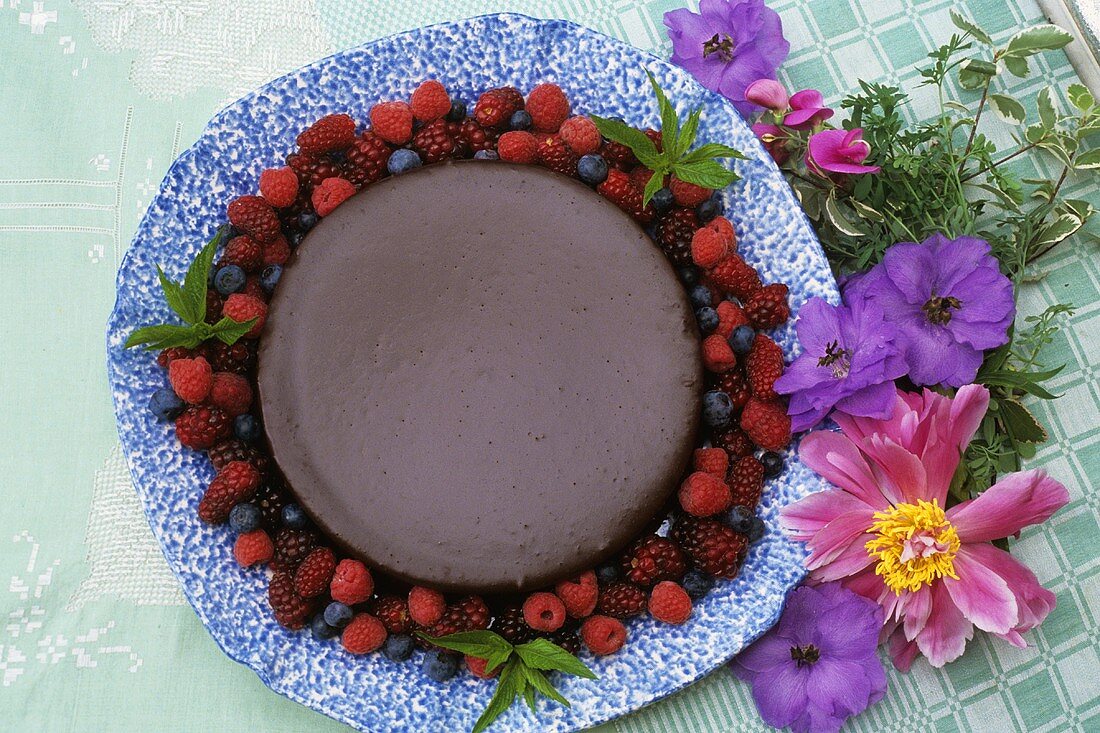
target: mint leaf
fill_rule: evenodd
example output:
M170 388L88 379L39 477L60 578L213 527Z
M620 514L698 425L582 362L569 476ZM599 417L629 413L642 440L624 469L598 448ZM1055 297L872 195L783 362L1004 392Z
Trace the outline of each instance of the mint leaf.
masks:
M701 112L701 108L696 108L689 115L680 132L674 149L671 155L673 160L681 160L685 152L690 149L696 138L700 121Z
M1055 25L1049 24L1043 24L1020 31L1011 38L1005 48L1002 55L1007 58L1020 57L1026 57L1043 50L1054 50L1062 48L1073 40L1072 34Z
M673 166L673 173L682 180L709 189L722 189L740 179L737 175L714 160L705 160L697 162L679 163Z
M486 671L491 672L507 662L513 654L514 649L510 648L507 650L499 650L492 652L489 656L485 658L486 664Z
M651 169L655 170L663 166L664 161L653 142L642 132L618 120L591 115L592 119L601 133L610 140L623 144L630 148L642 164Z
M524 700L528 707L532 712L537 714L535 691L534 687L528 685L524 690L523 694Z
M218 247L224 237L225 229L220 227L215 234L203 248L191 264L185 276L182 289L184 297L190 305L192 318L183 317L190 323L202 322L205 315L209 273Z
M526 678L531 687L543 695L553 700L566 707L571 707L571 703L555 689L542 672L537 669L525 668Z
M589 679L597 679L596 675L582 662L578 658L546 639L541 638L515 647L515 651L526 665L535 669L560 671L573 675Z
M485 630L460 632L440 637L432 637L422 633L417 633L421 638L435 645L482 659L488 659L496 653L505 653L510 655L513 648L511 644L502 637L494 632Z
M727 145L715 143L707 143L685 155L676 162L681 163L693 163L718 158L729 158L746 160L750 159L740 151Z
M158 350L171 347L180 346L190 348L198 346L203 339L192 326L186 325L163 324L141 327L131 333L124 344L124 348L131 348L135 346L144 344L148 350Z
M647 68L646 73L657 100L661 121L662 148L666 153L675 155L675 151L680 132L679 118L674 108L650 71Z
M210 331L206 338L215 337L227 345L232 345L250 331L258 319L254 318L244 322L238 322L226 317L224 317L210 327Z
M475 724L472 733L481 733L506 710L511 706L518 694L526 694L527 683L526 678L519 669L520 661L512 659L502 672L495 692L489 703Z
M643 207L647 205L655 193L663 187L664 174L656 172L651 175L643 191Z
M156 270L165 300L171 309L185 321L190 324L196 322L195 314L190 302L185 296L181 285L168 278L161 267L157 265ZM198 320L202 320L201 316Z

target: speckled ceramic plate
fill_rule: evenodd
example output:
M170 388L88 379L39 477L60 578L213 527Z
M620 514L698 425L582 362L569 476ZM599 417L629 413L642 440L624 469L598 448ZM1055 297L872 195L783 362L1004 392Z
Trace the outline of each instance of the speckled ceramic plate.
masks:
M275 691L362 730L467 731L491 697L493 686L464 675L442 685L423 676L417 663L394 664L377 655L353 657L334 642L318 643L308 632L290 633L277 624L265 604L266 577L240 569L232 559L229 529L204 525L196 518L196 504L214 471L205 455L181 448L168 425L156 422L145 407L150 393L166 382L150 353L121 347L133 327L169 318L154 272L158 262L177 279L223 219L228 199L255 190L260 170L280 162L299 131L324 114L346 111L362 121L375 101L406 97L421 78L440 77L454 94L472 101L479 90L509 83L525 90L546 79L560 83L578 111L622 117L634 124L657 126L659 121L643 71L649 68L679 107L704 106L699 139L736 145L753 159L737 163L743 180L726 193L727 213L735 223L743 252L767 280L789 283L793 308L815 295L836 298L835 284L812 230L779 173L735 111L722 98L703 89L687 73L630 46L568 22L539 20L517 15L493 15L414 30L343 52L277 79L217 114L198 141L169 170L119 270L117 303L108 325L108 360L119 431L135 483L152 528L196 613L228 656L250 667ZM802 550L777 531L778 508L821 487L818 479L791 455L784 475L769 483L761 506L768 534L752 547L739 578L719 584L681 628L640 619L629 623L630 643L613 657L588 661L600 677L596 682L570 678L560 683L573 708L541 703L537 720L523 705L514 706L494 725L494 731L573 731L623 715L691 684L727 661L775 622L787 594L802 579ZM789 355L796 347L790 327L777 335Z

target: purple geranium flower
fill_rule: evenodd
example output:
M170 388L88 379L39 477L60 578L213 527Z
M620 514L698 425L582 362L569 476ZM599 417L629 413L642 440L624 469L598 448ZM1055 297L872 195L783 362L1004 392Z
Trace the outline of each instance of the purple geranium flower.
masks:
M890 416L895 400L894 380L906 373L906 364L899 347L895 344L893 328L885 322L881 306L858 299L849 306L833 306L819 298L813 298L800 307L796 328L803 352L774 384L777 392L791 395L788 411L792 419L792 431L808 430L834 409L856 416L884 419Z
M760 639L732 661L731 668L736 676L751 683L753 698L764 721L775 728L790 726L795 732L830 733L838 731L844 721L882 698L886 689L885 672L875 652L883 624L882 607L834 582L815 587L801 586L790 595L779 622Z
M917 385L943 385L958 387L972 382L982 362L984 350L1000 346L1008 341L1008 329L1014 320L1015 308L1012 283L1000 270L987 242L969 236L952 240L936 233L921 243L899 243L888 249L882 261L862 277L848 285L844 299L865 298L881 306L887 320L897 328L902 341L910 379Z
M698 15L682 8L665 13L664 21L673 45L672 62L686 69L707 88L729 98L743 117L747 118L759 107L745 99L745 90L753 81L764 78L774 79L776 69L789 53L789 44L783 36L781 22L777 13L764 5L763 0L700 0Z

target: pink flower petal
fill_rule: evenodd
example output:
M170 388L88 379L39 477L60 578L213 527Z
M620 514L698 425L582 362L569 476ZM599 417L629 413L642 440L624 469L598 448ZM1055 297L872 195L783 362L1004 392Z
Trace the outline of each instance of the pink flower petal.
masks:
M888 649L893 662L896 668L903 673L907 673L920 652L916 642L907 640L900 627L888 637Z
M812 570L813 577L819 581L825 582L839 580L855 574L870 565L873 559L867 552L864 545L875 536L865 533L860 535L827 564Z
M1018 618L1018 609L1015 597L1005 580L981 562L980 557L970 552L970 546L963 545L954 559L954 565L958 580L945 578L941 581L961 613L978 628L993 633L1006 633L1016 625Z
M925 468L918 457L890 439L880 435L873 435L863 444L863 449L871 460L877 476L880 480L879 487L883 494L893 503L915 503L919 500L931 500L927 488L927 477Z
M812 552L805 562L806 568L812 570L832 562L848 549L856 538L865 533L873 521L870 511L857 511L839 516L828 523L811 539L807 542L807 548ZM862 543L859 548L866 553Z
M800 541L807 541L827 524L842 515L859 511L866 512L869 527L874 510L860 499L845 491L835 489L813 493L781 509L780 525L791 537Z
M925 390L925 400L936 416L927 422L934 423L934 434L927 437L927 446L919 452L928 472L928 481L931 495L937 497L942 507L950 484L963 452L977 430L988 408L989 392L983 385L966 385L959 390L953 399Z
M904 616L903 626L905 638L912 641L924 629L931 611L931 593L928 586L923 586L919 590L903 594L904 604L901 612Z
M1027 631L1041 624L1056 604L1056 597L1052 592L1040 585L1036 577L1029 569L1008 553L989 544L980 543L967 546L968 553L1005 580L1016 598L1019 618L1013 631L1020 632ZM1003 635L1012 643L1012 639L1008 639L1009 635Z
M965 543L986 542L1013 535L1024 527L1044 522L1069 501L1068 492L1063 485L1039 470L1027 470L1008 475L974 499L961 503L947 512L947 517L955 527L961 540Z
M849 438L830 431L815 431L804 437L801 443L799 455L803 462L828 481L856 496L876 511L881 511L889 508L889 503L882 493L875 478L861 452Z
M932 596L931 611L925 627L917 636L915 640L920 651L927 658L933 667L940 667L960 657L965 649L966 644L973 636L973 625L956 606L943 582L938 580L930 587Z

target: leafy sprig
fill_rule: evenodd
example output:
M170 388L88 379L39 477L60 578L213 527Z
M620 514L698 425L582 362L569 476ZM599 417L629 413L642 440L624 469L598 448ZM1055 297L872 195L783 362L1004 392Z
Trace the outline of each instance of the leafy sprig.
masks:
M159 350L171 347L183 347L192 348L209 339L216 338L229 345L233 344L248 332L255 323L256 319L240 322L224 317L212 325L205 322L209 274L217 249L224 236L224 230L220 229L201 250L189 267L182 283L171 280L157 264L157 274L164 297L170 308L183 320L184 324L157 324L140 327L132 332L125 343L125 348L143 345L150 350Z
M452 634L441 637L431 637L422 633L418 635L428 642L440 647L485 660L487 673L501 668L496 690L488 705L476 722L471 733L479 733L484 730L514 703L517 697L522 698L532 711L536 713L536 695L541 695L569 708L570 702L558 692L546 674L555 671L588 679L596 679L596 675L576 657L552 642L542 638L515 646L493 631L472 631Z
M682 125L678 114L652 74L647 70L647 75L657 101L661 122L661 149L644 133L619 119L591 116L600 132L609 139L629 147L642 164L653 172L643 191L643 206L647 204L655 193L663 187L665 177L671 174L686 182L710 189L721 189L741 179L736 173L719 163L718 159L747 159L744 154L732 147L716 143L708 143L691 150L697 136L701 113L700 107L692 110Z

